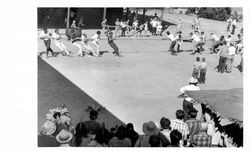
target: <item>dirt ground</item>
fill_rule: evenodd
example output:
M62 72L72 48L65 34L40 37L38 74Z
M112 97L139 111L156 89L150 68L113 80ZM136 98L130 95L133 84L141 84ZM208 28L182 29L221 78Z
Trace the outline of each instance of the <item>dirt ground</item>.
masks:
M101 40L101 51L108 51L108 53L104 53L102 57L98 58L92 57L76 57L76 50L68 40L62 40L67 48L73 52L74 57L66 57L59 55L55 58L46 58L44 53L42 57L46 62L57 70L68 79L104 107L125 123L132 122L136 130L141 133L143 123L151 120L159 123L160 118L164 116L171 119L175 118L175 111L182 108L182 101L176 97L180 94L179 89L183 86L188 85L187 81L191 76L193 64L197 56L205 57L207 61L208 67L206 84L198 86L203 90L225 90L243 87L243 74L239 72L236 67L240 62L240 56L236 55L234 63L232 73L219 74L214 69L218 63L219 56L216 54L208 54L208 50L201 54L192 55L187 51L193 48L191 43L185 43L181 46L184 51L177 56L173 56L167 51L171 42L167 41L160 38L138 40L126 39L117 39L116 42L123 57L120 58L113 56L111 47L107 44L107 40ZM38 51L41 52L45 50L42 40L38 40ZM94 34L97 30L87 30L86 32L90 35ZM205 46L206 50L212 44L209 42ZM52 49L59 51L54 45L52 41ZM39 116L45 116L46 113L39 113ZM73 106L74 98L69 100ZM208 34L212 28L209 28L206 33ZM170 27L170 31L177 27ZM207 28L212 23L208 22ZM226 23L219 22L221 25ZM76 120L80 117L74 117ZM218 23L216 26L221 27ZM81 116L76 114L73 116Z

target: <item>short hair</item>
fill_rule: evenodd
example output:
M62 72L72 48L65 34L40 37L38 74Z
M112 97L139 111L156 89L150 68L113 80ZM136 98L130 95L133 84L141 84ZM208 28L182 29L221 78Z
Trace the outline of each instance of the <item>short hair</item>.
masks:
M228 37L231 37L231 35L228 35Z
M158 135L151 135L149 138L149 142L148 142L151 146L152 147L160 147L160 136Z
M197 110L193 108L194 109L191 109L189 113L191 119L192 118L196 118L197 117L197 113L198 111Z
M206 61L206 58L202 58L202 61Z
M126 135L125 137L126 131L125 133L125 128L122 124L119 128L118 126L118 129L116 133L117 138L119 138L121 140L125 139Z
M97 31L97 34L100 35L102 33L99 31Z
M201 33L202 34L204 34L203 30Z
M172 130L170 134L171 144L174 145L179 145L179 142L182 138L182 134L177 130Z
M89 116L91 120L96 120L98 118L98 114L100 114L96 111L90 111Z
M210 35L213 35L215 33L210 33Z
M196 57L196 61L200 61L200 57Z
M193 35L193 32L191 32L190 35Z
M171 33L168 31L165 33L168 35Z
M160 121L160 124L163 129L170 129L170 126L171 122L168 118L162 117Z
M176 118L182 120L184 117L184 111L182 110L177 110L176 113Z

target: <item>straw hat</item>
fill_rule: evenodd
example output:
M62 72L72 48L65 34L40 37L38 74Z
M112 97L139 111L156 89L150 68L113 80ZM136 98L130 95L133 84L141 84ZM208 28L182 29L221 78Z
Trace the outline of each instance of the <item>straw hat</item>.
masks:
M189 102L190 102L194 100L190 97L187 97L183 99Z
M58 135L57 134L56 139L59 143L63 144L67 143L73 138L73 134L63 129L62 129Z
M51 121L47 121L49 120L46 121L43 123L41 133L45 134L46 135L51 135L56 131L56 127L55 123L54 123Z
M198 83L198 80L192 77L187 81L190 83Z
M149 135L157 135L159 132L159 130L157 126L153 121L148 121L150 122L145 122L143 125L143 130L144 134Z

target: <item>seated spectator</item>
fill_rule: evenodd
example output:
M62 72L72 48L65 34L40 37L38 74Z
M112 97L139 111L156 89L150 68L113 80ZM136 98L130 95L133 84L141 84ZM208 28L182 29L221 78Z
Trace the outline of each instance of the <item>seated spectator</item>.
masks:
M178 130L182 135L184 141L186 141L188 137L189 133L189 129L187 124L183 121L184 117L184 111L182 110L177 110L176 113L176 118L175 120L171 120L171 126L172 130Z
M201 123L201 121L196 119L197 114L197 110L193 108L194 109L191 109L189 113L190 117L187 121L185 121L187 124L189 128L189 141L192 145L192 141L193 135L194 135L198 134L200 129Z
M158 135L151 135L149 139L149 143L151 147L160 147L160 143L161 145L160 140L160 136Z
M126 137L126 131L124 126L120 126L117 131L116 133L116 137L114 137L110 140L109 145L111 147L131 147L131 140L127 138Z
M138 133L134 130L134 127L132 123L128 123L126 126L126 137L130 139L131 141L131 145L133 148L135 144L139 136L138 137Z
M60 130L62 131L56 136L56 140L57 140L59 144L60 142L60 147L70 147L70 141L72 140L73 136L73 134L68 131L67 131L63 129L64 130Z
M109 136L109 131L106 129L104 124L103 124L101 129L99 129L95 137L88 145L88 147L106 147L108 146Z
M55 138L51 135L54 134L56 130L56 126L53 122L49 121L46 121L42 126L42 131L40 133L42 134L38 136L38 147L56 147L60 146L60 143L57 142Z
M185 91L196 91L200 90L199 86L197 86L198 84L198 80L192 77L191 77L189 81L188 80L189 85L185 86L180 89L181 94L183 95L187 92Z
M145 122L143 125L143 132L144 134L139 136L139 137L135 145L135 147L150 147L151 145L149 143L149 139L151 135L158 135L159 131L159 130L156 124L152 121L148 122Z
M200 132L197 134L193 136L193 145L196 147L211 147L212 137L212 136L207 134L208 127L207 123L201 123Z
M161 118L160 122L161 128L160 133L162 133L166 138L169 142L168 146L171 142L170 135L171 131L172 131L170 126L171 122L168 118L162 117L164 118Z
M172 132L170 134L171 144L167 147L181 147L183 145L181 139L182 141L182 134L177 130L172 130Z
M75 130L75 136L73 142L74 146L79 147L86 147L91 141L91 137L87 134L89 134L89 131L85 124L82 122L81 122L77 124Z

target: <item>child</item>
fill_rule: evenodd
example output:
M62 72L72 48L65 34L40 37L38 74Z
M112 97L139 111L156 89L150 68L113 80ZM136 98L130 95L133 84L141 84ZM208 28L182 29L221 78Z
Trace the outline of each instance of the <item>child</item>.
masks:
M204 47L206 40L206 38L204 33L202 30L200 38L200 43L199 41L198 47L199 53L202 51L204 51L203 45Z
M190 54L193 55L197 52L198 46L200 42L200 38L195 34L194 34L191 32L190 34L193 45L193 52Z
M72 28L77 28L76 23L76 21L74 19L71 25Z
M96 53L99 57L100 54L99 49L100 51L100 46L99 42L101 39L100 38L101 32L99 31L97 31L97 33L93 35L91 39L92 39L92 40L91 44L96 47L97 51L96 49Z
M120 55L118 46L114 43L113 32L108 31L107 34L108 39L108 43L114 50L114 52L113 53L117 56L121 57L121 55Z
M205 84L206 76L207 67L206 60L205 58L202 58L202 60L200 64L200 76L198 80L201 85L201 83Z
M180 47L182 42L183 42L182 38L182 34L181 36L182 32L180 31L179 31L177 36L176 37L177 49L177 53L181 52L180 51Z
M199 76L201 63L200 62L200 57L196 57L196 63L195 61L193 68L194 66L193 70L192 77L196 79L198 79Z
M54 52L51 48L50 46L51 44L51 39L50 41L51 35L47 30L47 28L44 28L40 35L40 39L44 40L44 43L46 47L47 57L48 59L48 53L50 52L53 54L51 55L55 57Z
M155 35L160 36L160 34L162 30L162 25L160 21L157 25L157 34Z
M55 45L61 50L63 55L69 56L69 53L66 48L64 44L62 43L61 39L62 39L60 35L59 34L59 30L57 29L55 29L55 33L53 33L52 37L53 37Z

